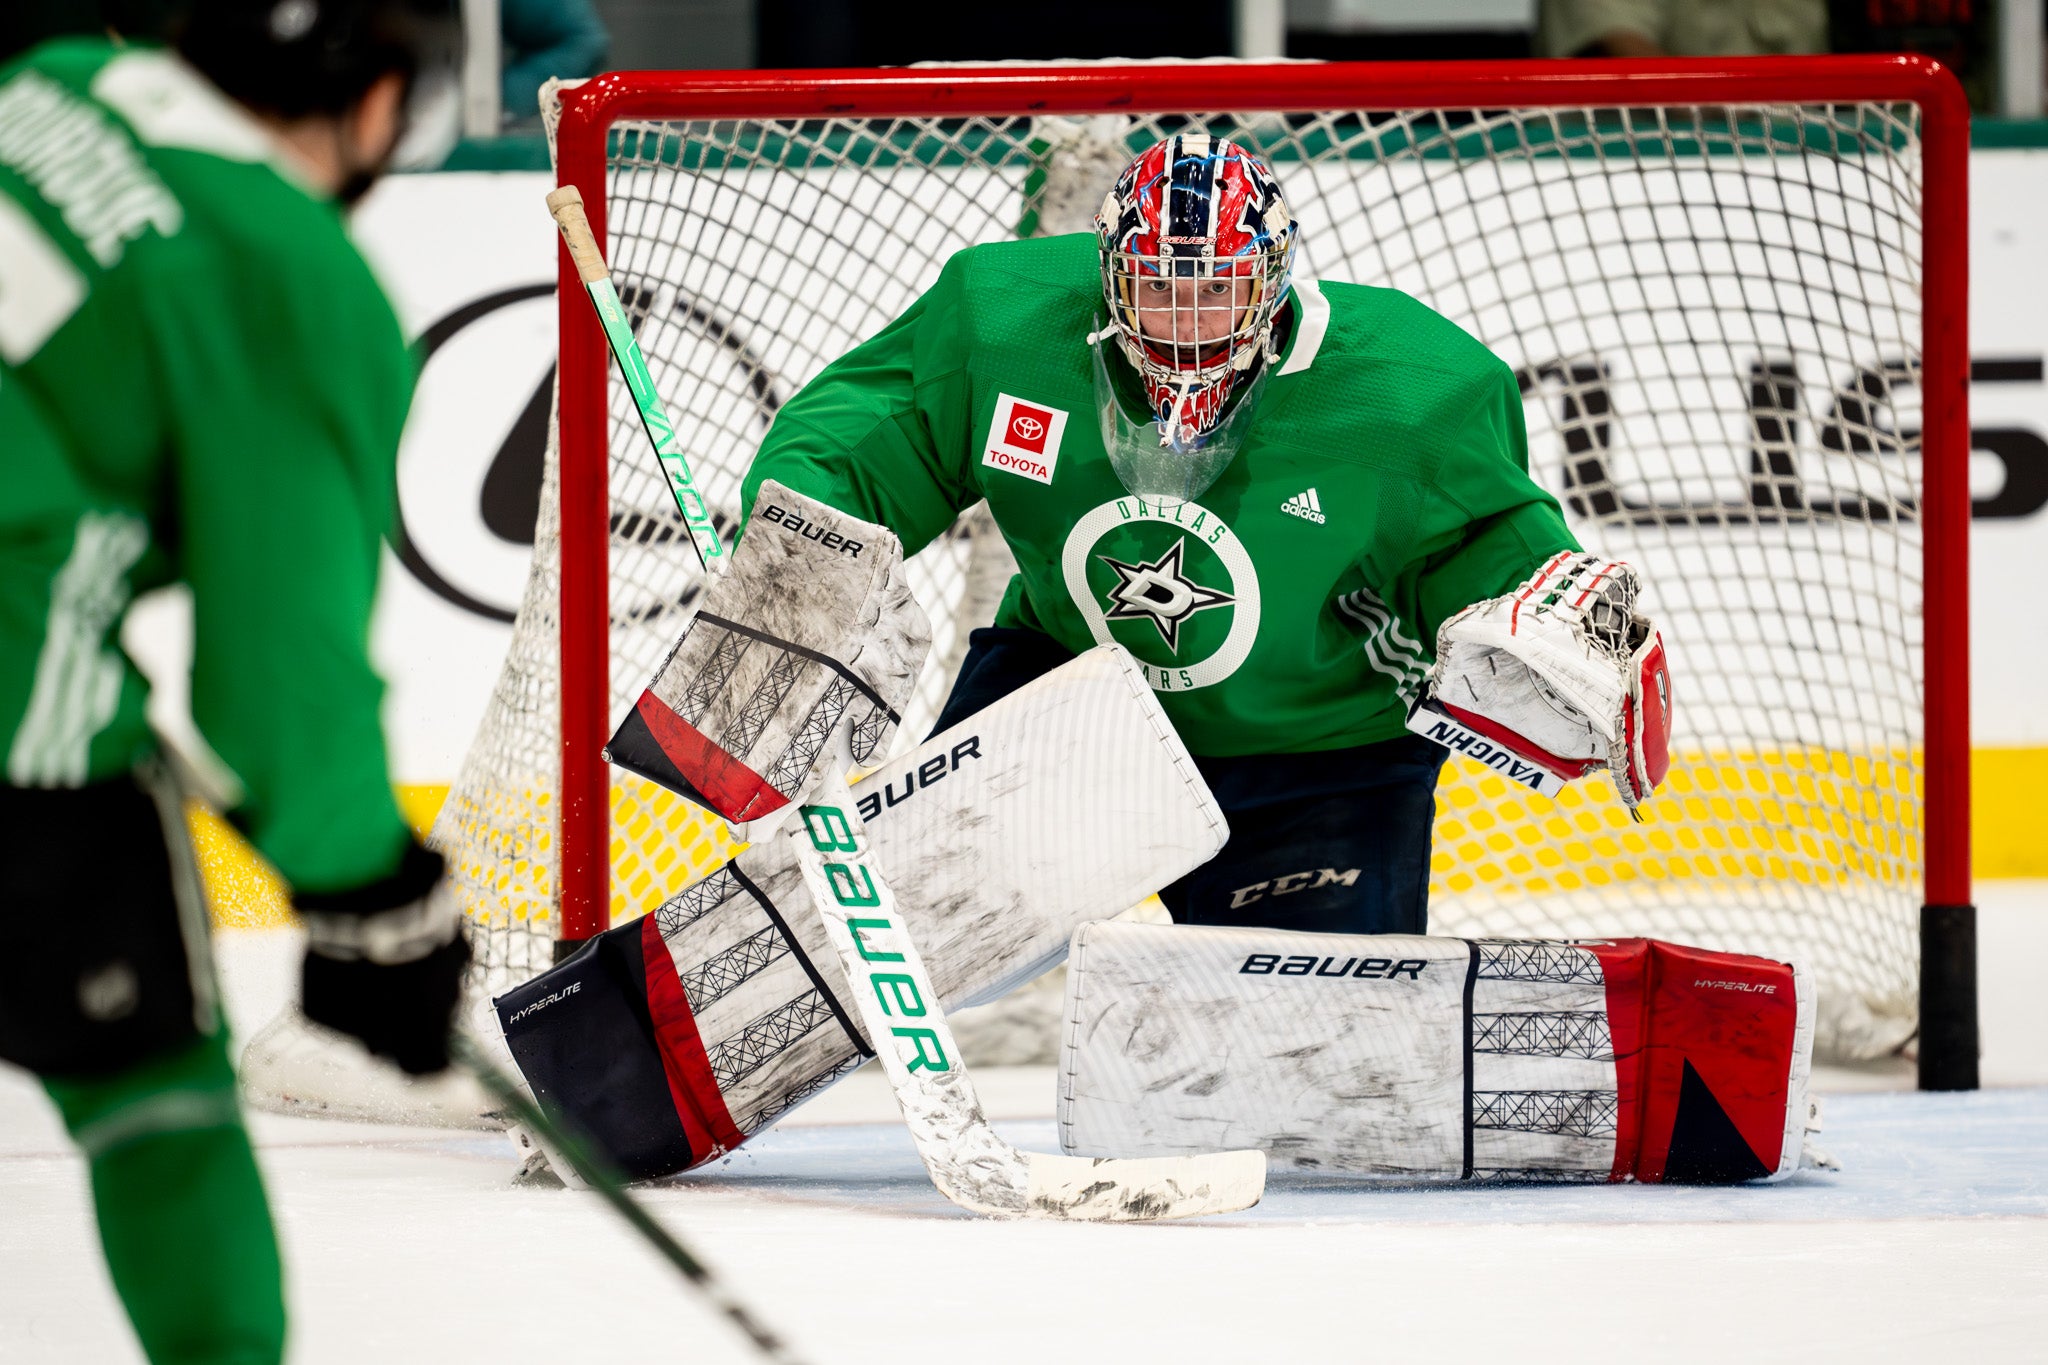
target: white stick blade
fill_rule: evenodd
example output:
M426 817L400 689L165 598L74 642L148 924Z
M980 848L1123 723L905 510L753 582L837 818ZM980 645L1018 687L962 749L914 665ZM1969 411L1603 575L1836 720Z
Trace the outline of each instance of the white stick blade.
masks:
M1263 1195L1267 1165L1265 1154L1257 1150L1238 1150L1196 1156L1157 1158L1088 1158L1025 1152L1029 1176L1026 1212L1033 1216L1080 1221L1134 1222L1193 1217L1239 1211L1257 1204Z

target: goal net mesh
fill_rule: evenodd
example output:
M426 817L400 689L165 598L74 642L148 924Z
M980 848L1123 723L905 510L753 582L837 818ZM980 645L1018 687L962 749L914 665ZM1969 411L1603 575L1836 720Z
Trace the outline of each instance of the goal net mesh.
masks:
M702 488L728 529L750 458L782 403L826 364L904 311L958 249L1022 234L1083 230L1120 165L1165 133L1207 129L1263 152L1304 228L1296 275L1403 289L1468 329L1517 371L1524 388L1533 472L1587 547L1640 566L1669 651L1677 718L1672 776L1634 824L1605 779L1584 779L1549 801L1454 757L1439 787L1430 892L1432 931L1460 935L1652 935L1801 962L1819 984L1821 1054L1856 1059L1895 1049L1915 1029L1916 923L1922 896L1922 563L1919 503L1920 139L1915 105L1763 106L618 123L610 132L605 211L613 276ZM478 987L493 991L546 966L558 931L559 552L552 442L532 572L500 684L433 836L457 868L480 943ZM610 381L610 724L621 718L677 634L697 586L693 560L617 372ZM612 774L610 840L612 922L654 909L731 852L716 821L630 775ZM964 523L910 562L935 632L933 659L898 743L920 739L943 698L969 628L985 622L1008 572L987 523ZM1419 644L1393 622L1360 641L1375 665L1412 683Z

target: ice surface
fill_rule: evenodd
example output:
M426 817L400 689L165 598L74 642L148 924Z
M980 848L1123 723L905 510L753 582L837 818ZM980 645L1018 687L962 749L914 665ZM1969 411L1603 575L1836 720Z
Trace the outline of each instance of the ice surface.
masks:
M1536 1361L2041 1359L2048 1341L2048 1001L2029 978L2048 943L2048 884L1982 886L1987 1079L2005 1087L1952 1096L1865 1092L1909 1077L1897 1066L1828 1074L1826 1146L1846 1168L1774 1186L1720 1190L1638 1187L1388 1189L1276 1172L1265 1203L1245 1214L1182 1225L1115 1227L990 1222L961 1216L925 1180L877 1076L860 1075L713 1168L642 1191L655 1212L817 1362L1289 1362L1493 1358ZM747 1348L590 1196L512 1185L509 1151L495 1136L260 1115L251 1119L282 1228L293 1306L295 1362L748 1361ZM0 1071L0 1362L121 1362L139 1358L99 1261L79 1164L37 1088L18 1072ZM243 1026L269 1017L290 979L291 943L276 935L229 937L221 953L231 1001ZM1007 1139L1055 1151L1050 1072L1019 1068L977 1076Z

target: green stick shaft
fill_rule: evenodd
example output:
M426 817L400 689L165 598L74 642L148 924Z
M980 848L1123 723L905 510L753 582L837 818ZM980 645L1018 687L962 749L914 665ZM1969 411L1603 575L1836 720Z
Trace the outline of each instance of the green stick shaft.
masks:
M621 370L705 574L721 574L726 566L726 551L691 470L678 435L657 392L625 310L613 284L587 220L579 192L571 185L552 191L547 200L599 318L610 349Z
M472 1073L516 1121L532 1131L586 1183L748 1337L765 1358L780 1365L801 1365L800 1359L773 1332L762 1324L676 1239L625 1191L623 1179L593 1153L587 1144L542 1109L489 1060L471 1038L457 1030L451 1041L451 1054L462 1067Z

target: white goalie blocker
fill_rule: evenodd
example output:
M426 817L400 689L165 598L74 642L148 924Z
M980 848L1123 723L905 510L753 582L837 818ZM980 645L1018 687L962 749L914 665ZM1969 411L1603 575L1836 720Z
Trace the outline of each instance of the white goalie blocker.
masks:
M1800 1167L1810 1112L1807 1095L1815 1013L1806 977L1788 964L1643 939L1573 942L1302 934L1275 930L1095 923L1077 930L1070 956L1057 1115L1067 1151L1158 1156L1222 1147L1263 1149L1275 1165L1410 1181L1511 1180L1715 1183L1781 1179Z
M1567 781L1606 769L1623 801L1633 813L1664 779L1669 761L1671 690L1661 636L1653 622L1637 610L1641 578L1630 565L1581 552L1558 553L1513 593L1471 605L1445 621L1438 633L1435 662L1406 722L1411 729L1545 795L1555 796Z

